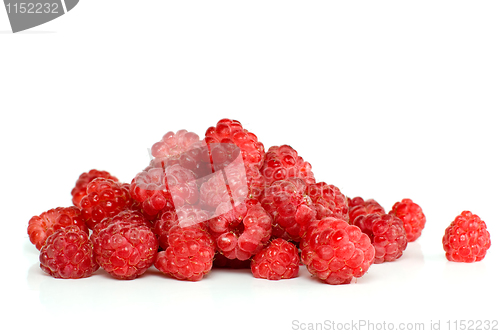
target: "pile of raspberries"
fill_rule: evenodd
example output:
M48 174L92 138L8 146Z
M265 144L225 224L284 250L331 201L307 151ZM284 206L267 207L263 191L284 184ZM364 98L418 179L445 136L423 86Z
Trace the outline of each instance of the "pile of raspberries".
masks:
M214 267L250 268L254 277L275 280L298 277L299 265L305 265L308 271L319 280L329 284L347 284L365 274L371 265L394 261L401 257L408 243L419 238L427 221L421 207L408 198L396 203L388 214L376 200L358 197L348 198L335 186L315 179L311 166L289 145L273 146L266 150L255 134L248 131L236 120L222 119L214 126L208 128L203 139L194 133L183 130L167 133L151 147L152 161L129 183L123 183L106 171L91 170L80 175L71 193L74 206L54 208L30 219L28 226L29 239L40 252L40 268L55 278L82 278L90 276L100 267L116 279L136 279L153 266L166 275L180 280L199 281ZM475 214L465 211L448 226L442 240L447 260L459 262L482 261L491 242L485 223Z

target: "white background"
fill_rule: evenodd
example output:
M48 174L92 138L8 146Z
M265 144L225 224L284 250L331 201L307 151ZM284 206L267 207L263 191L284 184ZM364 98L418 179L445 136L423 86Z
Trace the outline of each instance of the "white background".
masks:
M1 327L43 333L106 330L189 332L205 331L255 333L294 333L294 319L302 324L330 321L345 322L363 320L375 323L424 323L428 331L431 323L439 321L443 332L449 320L500 320L489 302L498 303L499 168L500 54L500 4L496 1L247 1L82 1L65 16L25 32L12 35L5 11L0 7L1 199L1 303L8 308L0 314ZM304 267L297 279L273 282L255 279L246 270L215 270L198 283L180 282L159 274L154 267L136 281L116 281L101 270L88 279L70 281L53 279L38 268L38 251L29 242L26 229L30 218L52 208L71 205L70 192L79 174L93 168L106 170L128 183L148 162L147 149L165 133L185 128L200 134L223 117L239 120L266 145L290 144L311 164L317 180L337 185L347 196L374 198L389 211L393 203L408 196L421 205L428 220L421 239L411 244L398 262L375 265L355 285L329 286L312 279ZM470 210L485 221L492 236L492 246L483 262L468 264L448 263L440 242L447 225L463 210Z

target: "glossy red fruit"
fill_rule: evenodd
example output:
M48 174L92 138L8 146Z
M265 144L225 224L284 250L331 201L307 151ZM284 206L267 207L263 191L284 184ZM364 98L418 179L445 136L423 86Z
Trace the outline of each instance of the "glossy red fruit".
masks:
M105 218L112 217L124 210L128 208L132 205L132 200L130 195L128 186L121 184L110 179L96 178L89 183L87 187L87 194L82 199L80 203L82 208L82 215L88 228L93 229L95 225L99 223Z
M352 224L357 217L362 215L366 215L374 213L377 214L385 214L385 210L378 202L373 199L369 199L365 201L362 197L355 197L351 199L348 198L349 212L349 222Z
M71 192L73 204L81 209L80 203L81 199L86 195L87 186L90 182L96 178L100 178L109 179L118 182L118 178L112 176L109 172L105 171L101 171L93 169L88 172L82 173L79 177L74 187Z
M168 239L168 246L166 250L159 252L158 256L155 262L155 267L162 272L180 280L199 281L211 270L213 260L215 253L215 245L212 236L203 228L198 225L193 225L186 227L175 225L170 229Z
M75 279L88 277L99 268L93 256L92 242L91 244L88 234L83 231L75 225L71 225L60 229L55 232L48 237L45 244L41 249L39 258L41 269L48 274L56 278L71 279Z
M288 241L299 241L306 231L308 227L316 218L316 210L311 199L307 194L307 187L305 182L299 178L290 178L288 179L275 181L265 192L261 202L263 208L270 214L273 219L273 236L284 239Z
M212 144L222 143L223 144L235 144L241 151L243 162L247 165L254 165L258 168L261 168L264 158L265 152L263 144L258 139L256 135L243 128L242 124L238 120L222 119L214 126L210 127L206 130L204 141L208 144L212 154L212 159L217 160L216 155L217 155L213 150L214 147L220 148L220 146L216 145L212 147Z
M360 230L357 226L349 225L346 221L336 218L329 217L314 222L308 230L300 245L302 261L312 275L317 277L322 281L326 283L335 285L340 284L348 284L355 278L362 277L373 263L374 260L375 250L370 241L369 237Z
M449 261L458 262L474 262L483 260L487 251L491 245L490 233L487 231L487 227L484 221L478 216L468 211L464 211L458 215L446 229L442 241L444 249L446 253L446 257Z
M372 214L358 216L354 221L353 225L358 226L362 232L368 235L375 249L375 256L374 263L379 264L385 262L389 262L394 261L402 256L403 252L407 246L407 238L403 223L399 218L393 215L372 213Z
M158 248L158 242L153 232L149 227L142 225L136 225L125 222L116 222L99 231L96 236L94 244L94 254L97 263L114 278L123 279L134 279L142 275L153 264L156 259Z
M310 184L307 189L307 193L311 199L317 212L316 219L320 220L326 217L333 217L349 221L349 208L347 198L338 188L332 185L329 185L324 182L320 182L318 183Z
M316 183L314 176L311 170L311 165L298 155L297 151L288 145L284 145L280 146L271 146L266 153L261 172L267 184L273 183L274 181L283 180L290 178L300 178L307 184L311 184Z
M251 261L251 270L254 277L272 280L287 279L293 278L298 276L300 261L298 250L295 245L280 238L276 238L269 245L254 256Z
M33 216L29 221L27 230L29 237L31 243L35 245L38 250L40 250L48 237L56 231L65 227L74 225L81 229L84 232L88 234L88 229L83 219L80 209L74 206L65 208L60 207L46 211L38 216Z
M400 202L398 202L393 205L392 210L388 213L394 215L401 219L403 222L407 237L408 242L412 242L418 239L421 235L426 223L426 218L420 206L412 201L411 199L404 199Z

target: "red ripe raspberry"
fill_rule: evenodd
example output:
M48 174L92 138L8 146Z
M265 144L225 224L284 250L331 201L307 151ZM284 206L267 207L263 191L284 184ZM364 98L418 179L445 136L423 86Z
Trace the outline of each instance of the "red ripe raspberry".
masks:
M132 225L140 225L145 226L151 229L154 227L150 220L145 217L141 212L134 210L129 210L127 209L112 217L105 218L99 223L94 226L93 232L90 237L91 241L95 244L97 235L100 231L105 229L109 226L115 223L119 223L123 225L129 224Z
M263 278L271 280L288 279L293 278L298 276L300 261L297 247L293 244L284 240L284 239L279 238L273 240L268 246L253 257L251 261L251 270L254 277L259 278Z
M171 228L169 233L168 240L169 247L164 251L159 252L158 256L155 262L155 267L162 272L180 280L199 281L211 270L215 251L214 241L209 233L198 225L194 225L187 227L183 227L176 225Z
M183 153L189 150L190 147L195 143L199 142L199 137L196 133L190 132L186 130L180 130L175 133L171 131L166 133L163 137L162 140L156 143L152 146L151 153L155 158L167 158L179 156Z
M121 279L134 279L143 274L154 262L156 258L158 249L158 242L153 232L149 227L142 225L135 225L128 222L116 222L99 231L94 240L94 253L97 263L106 271L116 278Z
M372 199L366 200L362 200L364 199L360 197L356 197L352 199L348 199L349 211L349 222L352 224L357 217L361 215L366 215L374 213L379 214L385 214L385 210L379 203Z
M403 223L399 218L393 215L372 213L372 214L358 216L354 221L353 225L358 226L362 232L368 235L375 249L375 258L374 263L378 264L380 263L393 261L401 257L407 246L407 238Z
M332 185L329 185L323 182L308 185L307 193L310 197L313 203L317 213L316 219L320 220L326 217L334 217L348 221L349 219L349 208L347 198L338 188Z
M101 171L93 169L88 172L81 174L76 182L75 187L71 190L72 200L73 204L81 209L80 203L81 199L87 194L86 192L88 183L89 183L96 178L101 177L99 178L109 179L118 182L118 179L109 173L105 171Z
M301 242L301 257L308 270L312 275L329 284L347 284L351 282L353 278L358 278L364 275L373 262L375 251L368 236L361 231L357 226L350 225L345 221L341 219L328 217L314 223L308 230Z
M243 128L240 122L236 120L225 119L221 119L216 125L208 128L206 132L204 141L210 146L213 143L234 144L240 148L244 163L248 165L255 165L259 168L261 168L265 153L263 144L259 142L256 135Z
M288 178L290 179L275 181L265 192L264 196L261 200L262 207L273 217L274 224L273 227L273 236L287 240L300 241L300 239L316 216L316 211L312 202L306 191L307 189L305 182L299 178Z
M102 219L115 216L123 210L131 206L132 202L129 192L128 187L109 179L97 178L89 183L87 187L87 195L83 197L80 203L82 208L82 215L88 228L93 229L95 225L102 221Z
M238 166L228 166L222 171L218 172L202 184L200 188L200 202L209 208L215 208L223 202L228 202L232 200L235 205L242 203L246 203L248 207L257 204L260 196L263 192L265 187L265 181L257 168L252 165L245 166L240 165Z
M245 204L241 204L233 208L230 203L222 203L215 212L215 217L209 220L208 225L209 231L215 239L217 250L229 259L247 260L253 255L259 252L267 243L271 237L272 227L272 220L268 213L258 204L249 208Z
M81 210L73 206L65 208L60 207L46 211L38 216L33 216L29 221L27 230L29 237L31 243L35 245L38 250L40 250L48 237L56 231L65 227L74 225L81 229L84 232L88 234L88 229L81 215Z
M210 217L210 213L195 206L185 205L174 211L167 211L163 213L159 219L154 222L154 231L157 236L159 242L159 246L163 249L167 249L168 245L168 238L170 229L174 226L187 227L197 225L200 227L205 227Z
M444 236L442 240L443 246L446 253L446 257L449 261L460 262L469 262L481 261L485 256L487 251L491 245L490 235L488 231L485 222L480 219L477 215L473 214L469 211L463 211L460 215L456 217L452 223L446 228Z
M419 238L425 226L426 218L422 211L421 207L410 199L404 199L400 202L398 202L393 205L392 210L388 213L395 215L403 221L408 241L409 242L413 242Z
M280 180L284 180L288 178L301 178L306 184L312 184L316 182L312 171L311 170L311 165L298 155L297 151L288 145L284 145L280 146L273 146L269 148L265 155L265 159L261 168L261 172L265 179L267 184L270 184L275 181Z
M73 279L88 277L99 268L94 259L92 245L87 234L76 226L71 225L58 230L48 237L40 252L40 266L43 271L56 278Z

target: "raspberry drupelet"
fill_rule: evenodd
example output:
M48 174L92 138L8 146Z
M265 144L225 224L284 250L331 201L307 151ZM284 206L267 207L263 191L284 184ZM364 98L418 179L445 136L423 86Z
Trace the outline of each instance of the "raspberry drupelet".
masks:
M372 264L374 260L375 250L368 236L361 231L357 226L350 225L345 221L341 219L328 217L314 222L308 230L300 245L302 261L312 275L317 277L322 281L326 283L335 285L340 284L349 284L354 278L358 278L364 275Z
M412 242L418 239L421 235L426 223L426 218L420 206L412 201L411 199L403 199L402 201L394 204L389 214L395 215L403 221L408 241L408 242Z
M75 279L88 277L99 268L94 258L92 244L87 233L86 233L76 226L72 225L59 229L48 237L45 244L41 249L39 258L41 269L48 274L56 278L71 279Z
M251 261L251 270L254 277L272 280L287 279L293 278L298 276L300 261L298 250L295 245L280 238L276 238L269 245L254 256Z
M458 262L465 262L469 263L483 260L487 251L491 245L490 233L487 231L487 227L484 221L479 217L469 211L464 211L458 215L446 229L442 241L444 249L446 253L446 257L449 261Z
M29 221L27 230L29 237L31 243L35 245L38 250L40 250L48 237L56 231L65 227L74 225L81 229L84 232L88 234L88 229L83 219L80 209L74 206L65 208L59 207L44 212L38 216L33 216Z
M402 256L403 252L407 246L407 241L406 234L402 220L393 215L372 213L367 215L360 215L354 220L353 225L358 226L362 232L368 235L375 249L375 258L374 263L379 264L385 262L389 262L394 261Z

